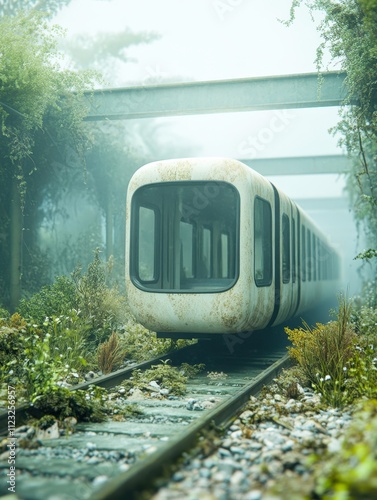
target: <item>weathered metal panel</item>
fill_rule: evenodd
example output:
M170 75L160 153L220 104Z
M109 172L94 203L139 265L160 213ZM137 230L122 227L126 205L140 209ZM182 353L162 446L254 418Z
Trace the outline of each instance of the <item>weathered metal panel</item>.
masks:
M130 242L130 206L133 192L141 186L150 183L183 180L210 180L225 181L234 185L239 191L241 201L240 218L240 274L237 283L229 290L217 293L156 293L141 291L131 281L127 271L126 276L127 294L130 306L138 320L148 328L158 331L170 332L179 331L183 332L228 333L246 330L250 319L252 292L251 280L252 266L251 217L250 192L252 182L250 169L236 160L211 158L213 159L182 159L151 163L141 168L130 181L128 194L127 219L127 241ZM129 245L126 246L126 270L129 264Z

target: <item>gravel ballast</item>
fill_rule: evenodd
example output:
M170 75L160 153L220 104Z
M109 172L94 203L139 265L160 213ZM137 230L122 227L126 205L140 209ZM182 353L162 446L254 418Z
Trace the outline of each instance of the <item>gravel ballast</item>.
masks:
M309 459L313 455L321 455L327 451L336 452L340 450L344 431L352 420L351 409L320 409L320 397L307 389L300 388L301 394L299 400L286 398L278 394L266 394L257 398L252 397L247 409L232 424L223 437L219 448L209 455L186 460L184 466L174 473L168 485L162 486L154 496L152 500L177 500L183 498L187 500L230 500L253 500L302 499L313 490L313 473Z

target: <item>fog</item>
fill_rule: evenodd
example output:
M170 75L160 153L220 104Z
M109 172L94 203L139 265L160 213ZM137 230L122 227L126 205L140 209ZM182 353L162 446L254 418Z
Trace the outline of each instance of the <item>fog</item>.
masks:
M160 37L150 42L130 45L106 73L106 87L119 87L185 81L200 81L314 72L316 50L321 40L316 28L319 18L313 20L306 8L300 8L292 25L288 28L279 21L289 19L291 0L180 0L74 0L53 19L67 30L66 40L74 40L79 35L89 35L94 38L100 33L119 32L127 28L133 33L154 32ZM260 130L266 127L276 111L245 112L142 120L136 123L128 122L128 126L138 129L137 140L149 152L149 159L163 158L170 154L177 156L226 156L236 158L270 158L343 154L337 145L337 139L328 132L338 121L338 108L290 109L284 127L259 148L250 149L250 138L257 137ZM342 208L331 209L305 203L305 209L324 230L334 244L343 253L345 286L351 294L358 289L356 266L352 258L363 246L358 240L352 216L345 201ZM295 200L344 197L345 176L329 174L325 175L275 176L270 180ZM155 125L159 142L150 149L150 121ZM328 69L339 69L339 64L327 58ZM74 60L67 59L66 65L74 67Z

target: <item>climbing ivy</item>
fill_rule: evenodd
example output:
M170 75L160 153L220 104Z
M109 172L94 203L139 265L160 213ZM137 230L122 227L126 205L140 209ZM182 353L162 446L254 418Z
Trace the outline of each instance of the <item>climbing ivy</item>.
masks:
M289 24L294 21L296 10L302 5L306 6L313 15L316 11L321 13L321 20L317 27L323 40L317 50L316 61L318 70L329 69L324 64L326 49L331 56L332 62L338 68L347 72L347 86L350 92L340 111L340 122L331 130L340 136L339 145L344 148L353 160L353 168L348 178L347 185L359 230L364 231L369 249L356 257L368 261L373 265L373 278L376 279L377 221L377 32L376 28L377 18L377 0L292 0ZM357 100L357 104L352 104L352 98Z

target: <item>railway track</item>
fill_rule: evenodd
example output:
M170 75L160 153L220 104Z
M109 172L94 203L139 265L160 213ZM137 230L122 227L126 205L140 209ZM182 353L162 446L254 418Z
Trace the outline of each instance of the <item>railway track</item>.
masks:
M93 385L109 389L114 387L121 383L124 380L130 377L135 369L145 370L155 364L168 359L173 358L178 362L181 357L189 356L193 347L195 351L195 345L193 345L151 359L146 361L135 364L115 371L107 375L101 376L89 381L81 383L73 387L72 390L85 390ZM25 403L17 406L17 425L24 423L29 417L30 404ZM8 415L6 411L0 411L0 437L7 435Z
M124 399L124 405L136 405L143 412L122 422L112 421L78 424L74 434L56 439L42 440L43 446L37 449L18 449L16 460L16 492L20 500L78 500L90 498L94 500L129 499L136 498L137 493L146 488L154 478L166 472L167 468L196 443L200 434L215 425L225 427L243 407L251 395L258 393L262 387L270 382L282 368L289 364L285 344L271 340L270 346L261 343L257 334L248 339L238 342L238 349L229 348L229 343L216 344L210 343L196 345L157 359L170 358L174 366L183 363L205 363L206 369L188 381L185 397L171 397L166 399L138 396ZM121 379L130 376L128 372L121 374L113 374L111 382L103 377L98 382L110 388L120 383ZM8 465L0 461L1 476L0 495L7 493L5 475ZM146 368L156 363L156 359L144 364Z

